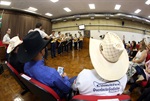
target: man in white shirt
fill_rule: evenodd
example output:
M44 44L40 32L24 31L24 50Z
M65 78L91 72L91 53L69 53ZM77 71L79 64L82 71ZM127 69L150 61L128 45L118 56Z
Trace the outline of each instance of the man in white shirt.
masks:
M107 96L113 96L122 94L126 86L127 80L126 72L127 72L129 64L128 55L121 40L116 34L108 32L110 33L106 33L104 39L99 40L95 39L90 39L90 56L94 69L92 70L85 69L80 72L72 87L75 91L79 91L80 94L85 95Z
M9 27L6 33L3 38L2 43L3 41L3 44L9 45L10 40L10 36L9 36L11 33L11 29Z
M41 30L42 28L42 24L41 23L37 23L36 25L36 29L35 27L34 31L38 31L43 39L51 39L51 37L45 33L45 32Z

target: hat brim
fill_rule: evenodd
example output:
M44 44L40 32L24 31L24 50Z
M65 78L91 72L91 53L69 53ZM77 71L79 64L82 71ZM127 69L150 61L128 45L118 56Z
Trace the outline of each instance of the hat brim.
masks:
M11 45L9 44L7 49L7 53L11 53L16 47L22 43L22 41L17 41L14 46L15 47L11 47Z
M90 55L91 61L95 69L99 76L106 80L110 81L117 80L121 79L126 73L128 69L129 65L129 60L127 52L124 48L124 50L120 57L119 56L119 60L117 62L113 63L108 62L103 56L100 51L100 46L101 40L94 39L90 38Z
M31 54L29 54L27 53L25 48L24 48L23 44L20 45L18 51L18 58L20 62L25 63L31 60L43 49L49 44L50 40L44 40L43 38L44 43L43 41L44 45L43 43L38 50L35 50L35 52Z

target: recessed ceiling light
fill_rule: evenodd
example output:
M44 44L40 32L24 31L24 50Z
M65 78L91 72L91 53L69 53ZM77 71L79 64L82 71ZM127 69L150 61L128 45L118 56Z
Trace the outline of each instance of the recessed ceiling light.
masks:
M28 8L29 11L33 11L33 12L37 11L37 8L31 7Z
M137 13L141 12L141 9L137 9L134 13L139 14Z
M95 9L95 4L89 4L89 8L91 9Z
M6 1L0 1L0 5L2 5L9 6L11 3L12 2Z
M67 7L66 7L63 9L67 12L71 12L71 10Z
M49 13L45 13L45 15L49 16L53 16L53 14Z
M60 1L58 0L49 0L54 3Z
M150 18L150 15L147 17Z
M145 4L150 5L150 0L147 0L145 3Z
M119 10L121 6L122 5L116 4L115 9L115 10Z

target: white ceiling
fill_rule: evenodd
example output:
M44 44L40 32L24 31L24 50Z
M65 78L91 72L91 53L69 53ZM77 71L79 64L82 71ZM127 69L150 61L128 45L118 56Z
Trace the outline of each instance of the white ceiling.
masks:
M44 14L48 12L54 15L52 17L48 17L52 19L62 17L73 15L82 14L99 13L115 13L119 12L124 13L131 14L139 16L146 18L148 18L149 15L150 17L150 5L146 5L145 2L148 0L59 0L59 2L54 3L49 0L6 0L8 1L12 1L11 6L8 7L0 5L0 8L18 9L26 9L29 7L34 7L38 9L36 12L44 16L46 15ZM93 3L94 3L96 7L96 9L90 10L88 4ZM114 10L114 8L116 4L120 4L121 6L120 10L118 11ZM138 14L134 14L134 11L137 9L141 9L142 11ZM67 12L62 8L67 7L71 9L71 12ZM0 0L1 1L3 0Z

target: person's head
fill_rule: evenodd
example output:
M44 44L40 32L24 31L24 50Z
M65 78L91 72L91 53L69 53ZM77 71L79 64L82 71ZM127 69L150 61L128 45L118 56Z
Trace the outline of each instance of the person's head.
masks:
M129 49L130 48L130 44L128 42L126 45L126 49Z
M90 55L91 61L98 75L105 80L110 81L118 80L125 76L129 66L129 59L126 49L125 49L122 41L115 33L109 32L107 33L106 33L103 39L97 40L99 39L94 39L90 38L90 47L89 52L90 50Z
M55 33L55 31L52 31L52 35L56 34Z
M149 52L150 50L150 43L148 43L147 48Z
M145 39L141 40L139 44L139 48L141 52L144 50L146 50L146 44L144 40Z
M11 34L11 29L9 27L6 33L8 34Z
M68 36L68 33L65 33L65 36Z
M13 52L17 53L18 45L19 45L23 42L18 38L20 37L16 36L11 39L7 49L7 53L9 53Z
M58 35L62 34L60 33L62 32L58 31Z
M132 49L136 49L136 42L134 41L132 41Z
M37 61L35 60L41 60L43 58L44 54L45 54L44 49L50 41L49 40L45 40L43 39L38 31L33 31L35 32L32 32L28 34L24 37L23 42L19 47L18 52L18 60L19 58L20 62L25 63L29 61L33 60Z
M42 29L42 23L38 22L40 23L37 23L35 27L41 29Z

